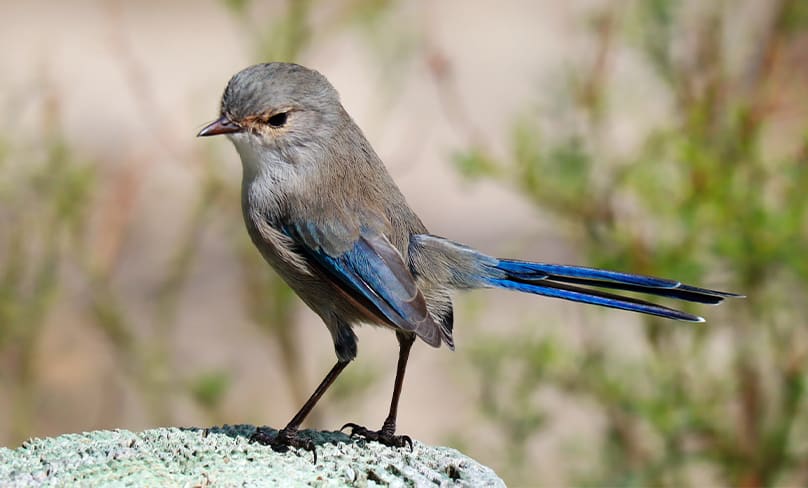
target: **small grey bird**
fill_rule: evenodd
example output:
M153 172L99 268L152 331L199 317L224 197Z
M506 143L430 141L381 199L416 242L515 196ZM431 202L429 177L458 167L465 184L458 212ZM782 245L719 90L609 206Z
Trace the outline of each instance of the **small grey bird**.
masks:
M341 104L338 93L321 73L296 64L272 63L251 66L233 76L224 90L219 118L202 129L197 136L227 135L234 144L243 164L242 211L250 238L266 260L309 307L322 318L333 339L337 362L290 423L274 436L260 429L252 439L281 450L289 446L315 449L312 443L297 436L298 429L315 404L357 353L356 326L362 323L393 329L399 342L399 358L389 415L378 432L349 422L351 433L392 446L412 446L410 437L395 435L397 408L409 352L417 336L434 348L444 344L453 350L453 319L451 295L454 290L496 287L693 322L703 322L701 317L629 297L608 293L600 289L636 292L706 304L716 304L736 294L695 287L672 280L576 266L537 263L491 257L466 246L430 233L408 204L365 137Z

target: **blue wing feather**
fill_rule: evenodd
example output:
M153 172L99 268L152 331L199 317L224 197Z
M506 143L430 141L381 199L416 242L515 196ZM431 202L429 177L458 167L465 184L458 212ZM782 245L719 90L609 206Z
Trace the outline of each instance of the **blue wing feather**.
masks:
M401 287L398 283L390 277L390 273L383 265L377 255L369 251L365 242L360 239L351 250L338 257L332 257L321 251L313 252L312 256L332 274L336 276L341 282L358 292L380 310L387 319L399 326L406 327L408 314L399 304L395 292L389 287Z
M370 307L370 311L374 312L391 325L415 333L429 344L436 347L441 343L440 327L433 321L426 304L426 300L418 289L414 279L400 254L384 236L364 228L351 248L338 255L331 255L321 247L308 245L315 241L306 237L312 235L319 239L323 238L323 230L309 223L304 226L285 227L284 232L291 237L301 246L303 253L319 266L342 290ZM444 341L451 347L451 338L443 334Z

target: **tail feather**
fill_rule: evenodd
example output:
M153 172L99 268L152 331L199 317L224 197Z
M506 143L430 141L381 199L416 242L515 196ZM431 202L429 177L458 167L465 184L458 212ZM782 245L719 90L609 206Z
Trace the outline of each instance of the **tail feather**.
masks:
M696 322L704 322L701 317L641 300L608 293L591 287L635 292L705 304L717 304L730 297L740 297L741 295L691 286L672 280L585 267L539 263L513 260L498 260L495 268L506 275L489 278L488 283L493 286L564 299L664 317L677 320Z
M589 279L626 284L631 284L643 287L662 288L675 288L681 284L677 281L647 276L587 267L533 262L505 259L499 259L496 267L506 272L513 277L529 281L548 278L552 276Z
M539 295L564 299L577 302L642 313L678 320L698 323L706 321L701 317L666 307L637 299L611 294L606 292L553 282L545 282L541 284L537 284L508 279L492 279L491 284L497 287L531 293Z
M484 287L496 287L658 316L676 320L695 322L704 322L702 317L635 298L610 293L601 289L608 289L639 293L703 304L718 304L727 298L738 297L742 295L692 286L673 280L586 267L531 262L491 257L464 245L433 235L419 234L413 236L410 246L411 265L419 275L427 276L436 282L445 283L454 289L470 289Z
M547 278L552 281L557 282L627 291L641 293L649 293L658 296L705 304L715 305L725 300L723 296L691 290L686 285L676 288L650 288L631 284L607 282L600 280L555 276L557 277Z

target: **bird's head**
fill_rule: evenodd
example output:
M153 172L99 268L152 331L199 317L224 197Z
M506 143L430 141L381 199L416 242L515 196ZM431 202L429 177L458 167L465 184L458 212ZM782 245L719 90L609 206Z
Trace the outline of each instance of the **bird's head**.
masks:
M222 97L220 117L206 126L198 133L199 137L226 134L234 143L241 154L246 148L271 150L309 145L328 136L337 125L344 112L339 100L339 95L327 79L318 72L296 64L275 62L255 65L242 70L230 79Z

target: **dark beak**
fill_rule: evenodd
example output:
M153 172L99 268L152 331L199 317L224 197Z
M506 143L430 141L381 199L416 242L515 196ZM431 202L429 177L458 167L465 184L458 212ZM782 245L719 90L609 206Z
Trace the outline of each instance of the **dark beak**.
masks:
M226 116L222 115L220 118L212 122L203 128L197 135L197 137L213 136L216 135L241 132L243 128L231 121Z

